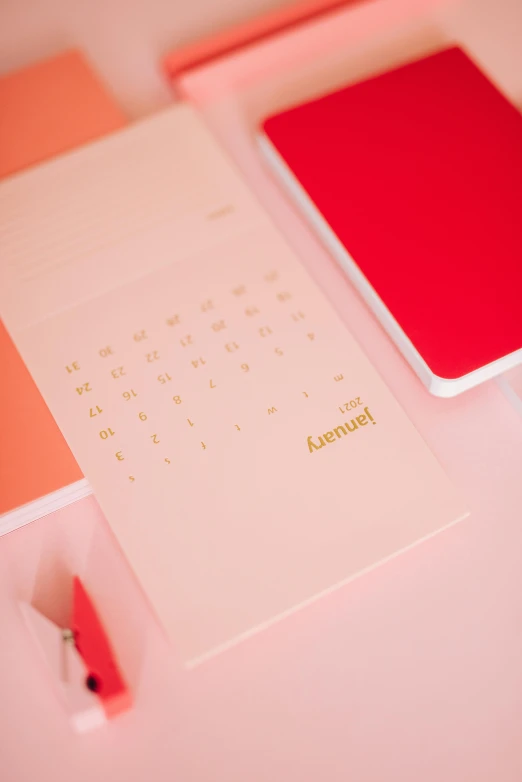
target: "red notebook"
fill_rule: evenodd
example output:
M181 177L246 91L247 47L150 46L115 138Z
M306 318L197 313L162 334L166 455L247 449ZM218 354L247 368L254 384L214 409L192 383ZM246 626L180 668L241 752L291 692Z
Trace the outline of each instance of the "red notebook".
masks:
M260 143L270 162L397 345L432 393L449 397L522 362L522 117L460 48L451 48L291 109L265 120Z

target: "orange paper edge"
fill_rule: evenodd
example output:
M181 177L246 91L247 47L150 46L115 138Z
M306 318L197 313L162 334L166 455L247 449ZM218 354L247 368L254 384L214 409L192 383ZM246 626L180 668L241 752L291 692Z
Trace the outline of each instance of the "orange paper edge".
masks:
M0 78L0 177L8 176L127 125L125 116L79 51L68 51ZM0 386L0 407L4 412L0 426L0 514L6 513L82 479L82 473L4 326L0 321L0 360L3 370Z

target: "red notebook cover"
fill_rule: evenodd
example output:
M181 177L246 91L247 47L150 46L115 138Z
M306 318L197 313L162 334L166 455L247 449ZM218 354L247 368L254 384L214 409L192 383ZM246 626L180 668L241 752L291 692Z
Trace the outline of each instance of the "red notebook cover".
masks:
M264 121L265 136L319 211L434 376L447 379L460 378L521 350L522 340L522 117L460 48L451 48L291 109Z

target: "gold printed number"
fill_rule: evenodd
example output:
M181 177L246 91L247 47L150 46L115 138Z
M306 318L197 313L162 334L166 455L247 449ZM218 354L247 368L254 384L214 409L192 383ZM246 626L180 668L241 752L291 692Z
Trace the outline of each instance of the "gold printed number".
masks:
M78 362L74 361L71 365L67 365L65 368L68 373L71 374L75 371L76 371L80 370L80 366Z
M213 331L217 332L226 328L226 324L224 320L220 320L211 324L211 327Z
M225 344L225 348L227 352L231 353L236 351L239 350L239 345L234 341L235 342L227 343Z
M95 417L103 412L103 410L98 406L94 407L96 408L90 408L90 418Z
M179 325L180 323L180 318L179 314L177 314L166 320L167 325L172 326Z
M246 286L244 285L240 285L232 290L232 293L236 296L240 296L245 294L246 292Z
M108 439L110 436L114 436L114 431L110 428L106 429L108 430L101 430L99 433L100 438L104 440Z
M282 291L277 294L276 297L279 301L283 302L288 300L291 298L291 294L287 291Z
M181 404L182 402L182 400L180 396L179 395L175 395L174 397L173 395L173 400L175 403L176 404Z
M297 322L298 321L304 319L305 317L304 313L301 311L297 311L299 312L292 313L292 319Z
M158 439L158 435L156 434L154 434L149 437L153 440L154 445L155 444L159 444L160 442Z
M76 391L80 396L84 393L92 391L92 389L90 385L90 383L84 383L81 387L76 387Z
M111 347L110 346L106 346L98 351L100 356L100 357L104 358L110 355L113 355L113 351Z
M213 301L209 299L206 300L206 301L201 304L201 311L204 312L208 311L214 308Z
M247 372L251 371L250 370L250 368L248 364L246 363L242 363L241 366L242 371Z
M118 461L123 461L125 457L124 458L123 453L120 449L120 451L116 452L115 455Z
M206 364L206 361L201 357L197 358L199 359L193 360L191 362L194 368L197 368Z
M147 420L147 416L144 412L140 412L139 414L139 418L141 421L145 421Z
M114 379L117 379L126 374L126 373L123 366L121 366L111 370L111 374Z
M360 397L356 397L356 398L351 400L338 408L343 414L347 411L363 404Z
M256 307L254 306L245 309L245 314L250 317L255 316L253 315L259 314L260 310Z
M151 353L147 353L146 355L146 359L148 363L151 363L157 360L159 360L160 357L158 351L152 351Z
M162 384L164 384L172 380L171 376L167 373L160 375L157 378L158 382Z
M132 398L137 396L137 393L132 389L129 391L124 391L122 395L125 400L128 401Z
M182 347L186 347L193 344L193 342L192 335L185 335L185 337L179 341Z
M269 326L265 326L258 329L259 335L262 337L266 337L272 334L272 330Z
M279 277L279 275L277 271L274 270L265 275L265 281L268 282L272 282L276 281Z
M138 342L148 338L148 336L145 330L141 330L141 331L134 333L133 337L134 341Z

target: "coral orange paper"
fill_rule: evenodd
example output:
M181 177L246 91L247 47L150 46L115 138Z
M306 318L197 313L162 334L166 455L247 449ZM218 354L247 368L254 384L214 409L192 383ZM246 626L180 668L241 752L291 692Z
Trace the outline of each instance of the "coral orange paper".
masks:
M7 412L1 417L0 430L0 515L81 479L82 473L70 451L58 427L2 322L0 320L0 359L2 363L2 381L0 385L0 409Z
M441 467L364 354L281 237L193 109L183 105L0 186L0 211L5 248L0 273L0 303L7 325L87 476L108 520L182 660L191 666L463 517L466 511Z
M71 51L4 77L0 79L0 177L7 176L123 126L126 122L123 114L79 53ZM2 382L0 386L0 408L9 413L2 416L0 426L0 515L82 479L82 474L41 396L4 327L0 321L0 359L2 366Z
M4 177L41 162L87 142L97 137L119 129L126 124L125 116L81 54L76 51L69 51L6 76L0 79L0 107L2 119L0 126L0 177Z

